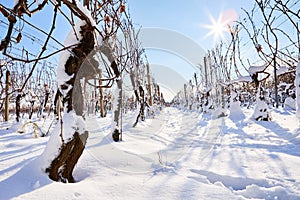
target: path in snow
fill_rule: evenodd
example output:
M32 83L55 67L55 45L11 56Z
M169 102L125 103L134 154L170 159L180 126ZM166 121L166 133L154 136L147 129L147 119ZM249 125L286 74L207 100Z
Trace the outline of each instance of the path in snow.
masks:
M86 126L91 127L90 134L87 145L87 151L97 160L101 163L116 170L134 173L142 173L152 171L156 168L173 165L179 160L188 154L192 146L201 149L201 156L206 156L214 145L220 132L222 119L218 119L207 122L211 119L206 119L209 115L204 116L196 112L183 112L175 108L165 108L153 119L148 119L144 122L140 122L135 128L131 127L135 119L133 114L128 114L123 120L123 141L118 143L112 142L110 132L110 124L104 124L100 118L98 124L96 119L88 120L89 124ZM206 126L206 131L201 129ZM97 123L100 127L95 128Z

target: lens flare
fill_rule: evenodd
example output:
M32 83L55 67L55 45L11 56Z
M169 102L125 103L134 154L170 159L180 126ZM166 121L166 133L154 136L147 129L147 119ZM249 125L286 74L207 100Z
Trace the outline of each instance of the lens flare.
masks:
M209 29L210 31L206 34L204 38L208 38L209 36L213 36L213 41L214 45L218 40L218 39L225 40L225 38L224 33L229 31L228 26L232 24L237 18L237 13L233 10L228 10L220 13L217 19L216 20L213 16L209 14L209 17L211 24L207 24L203 25L203 27Z

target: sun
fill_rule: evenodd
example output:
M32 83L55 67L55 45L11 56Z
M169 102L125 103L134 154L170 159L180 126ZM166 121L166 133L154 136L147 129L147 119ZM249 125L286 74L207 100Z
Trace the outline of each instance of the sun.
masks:
M212 23L208 25L208 24L202 26L210 30L205 36L205 38L209 37L209 36L213 35L213 43L215 44L218 40L219 39L225 40L224 32L227 32L228 30L228 21L223 19L222 15L219 15L218 19L217 20L210 15L209 17L211 22Z

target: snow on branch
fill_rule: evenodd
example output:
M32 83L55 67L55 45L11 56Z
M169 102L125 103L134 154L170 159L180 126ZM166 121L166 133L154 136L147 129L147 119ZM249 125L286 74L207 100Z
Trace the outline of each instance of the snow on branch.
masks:
M257 73L261 73L265 71L265 69L269 66L265 65L261 65L263 66L250 66L248 70L248 71L250 75L251 76Z

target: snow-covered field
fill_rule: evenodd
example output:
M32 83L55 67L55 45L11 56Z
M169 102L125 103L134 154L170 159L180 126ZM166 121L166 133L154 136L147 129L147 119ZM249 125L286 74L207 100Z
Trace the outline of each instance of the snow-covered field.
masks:
M138 124L135 128L130 127L134 122L133 113L123 114L123 141L118 143L113 142L110 135L111 129L111 115L106 118L89 117L87 121L90 134L86 148L75 169L74 175L77 182L73 184L68 184L53 182L43 172L40 165L40 158L49 137L34 138L32 126L26 127L23 134L17 132L18 127L16 123L1 123L0 136L0 199L167 199L300 199L300 126L293 110L272 110L272 122L255 121L250 118L254 109L244 110L246 118L239 120L233 116L214 119L211 114L183 111L169 107L161 111L159 115ZM50 122L37 121L40 127L46 129Z

